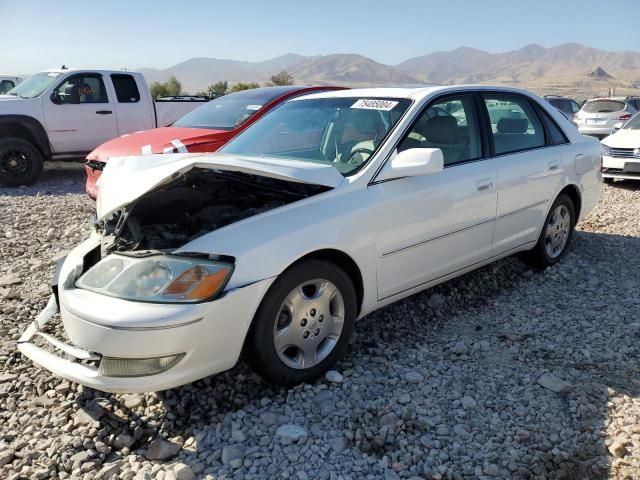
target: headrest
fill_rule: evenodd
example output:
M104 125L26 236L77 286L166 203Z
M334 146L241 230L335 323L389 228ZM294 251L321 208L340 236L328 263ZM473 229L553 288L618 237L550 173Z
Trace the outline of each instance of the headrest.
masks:
M497 126L497 130L499 133L514 134L522 134L526 132L528 128L529 121L525 118L512 118L502 117L498 122Z
M436 116L428 119L424 124L423 131L421 133L429 142L439 144L453 144L457 142L458 134L457 120L452 116Z

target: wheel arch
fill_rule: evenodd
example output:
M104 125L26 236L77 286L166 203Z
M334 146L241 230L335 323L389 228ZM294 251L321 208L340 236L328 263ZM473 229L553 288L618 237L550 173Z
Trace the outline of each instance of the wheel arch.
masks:
M580 216L582 204L581 194L579 189L577 185L573 184L568 184L560 191L556 197L557 199L560 195L565 194L572 200L574 208L575 218L576 223L578 223Z
M359 315L362 309L364 297L364 283L361 269L352 257L343 251L331 248L326 248L307 253L289 265L282 273L303 262L311 259L324 260L332 263L345 271L353 283L357 299L357 314Z
M50 156L51 150L47 134L42 124L36 119L32 117L24 115L2 115L0 118L0 138L13 137L19 138L29 142L39 149L45 158Z

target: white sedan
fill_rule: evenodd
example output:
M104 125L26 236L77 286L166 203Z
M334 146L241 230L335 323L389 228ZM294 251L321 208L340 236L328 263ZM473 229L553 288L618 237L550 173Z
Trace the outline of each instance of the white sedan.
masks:
M580 135L562 114L530 92L514 89L471 85L412 89L388 88L334 91L301 97L283 104L233 140L218 154L182 154L112 159L102 175L95 233L67 255L56 276L54 292L47 306L18 340L19 351L57 375L100 390L115 392L155 391L178 386L234 367L243 351L251 365L268 380L287 385L313 380L332 366L344 351L358 319L378 308L516 252L526 252L526 258L540 268L555 264L567 249L575 224L595 207L601 193L601 148L597 140ZM60 338L46 332L58 310L68 338Z
M605 181L610 182L617 178L618 179L640 180L640 113L638 113L621 128L611 135L602 140L603 159L602 172Z

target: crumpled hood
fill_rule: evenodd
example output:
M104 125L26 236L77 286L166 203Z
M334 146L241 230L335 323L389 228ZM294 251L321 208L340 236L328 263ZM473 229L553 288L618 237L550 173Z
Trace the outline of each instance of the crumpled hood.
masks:
M91 152L87 157L88 160L97 160L105 162L112 157L136 155L161 154L166 152L173 153L183 153L185 148L187 152L190 146L205 143L222 144L229 135L229 131L206 129L171 127L163 127L122 135L104 143ZM215 149L220 147L216 144Z
M611 148L640 148L640 130L622 129L602 140L602 143Z
M240 172L302 183L321 185L334 188L346 179L332 166L297 160L284 160L268 158L235 156L227 154L214 153L212 154L161 154L141 156L115 157L109 160L98 182L99 190L96 207L98 220L104 218L147 192L164 183L170 181L194 168L201 168Z

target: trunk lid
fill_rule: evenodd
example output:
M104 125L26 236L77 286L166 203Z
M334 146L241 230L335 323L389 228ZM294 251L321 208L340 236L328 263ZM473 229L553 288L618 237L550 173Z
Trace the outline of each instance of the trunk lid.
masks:
M115 157L110 159L99 180L99 192L97 202L97 218L101 219L113 213L149 191L170 181L195 168L204 168L245 173L283 180L319 185L334 188L346 179L332 166L297 160L284 160L268 158L246 157L215 153L213 154L161 154L132 157Z

